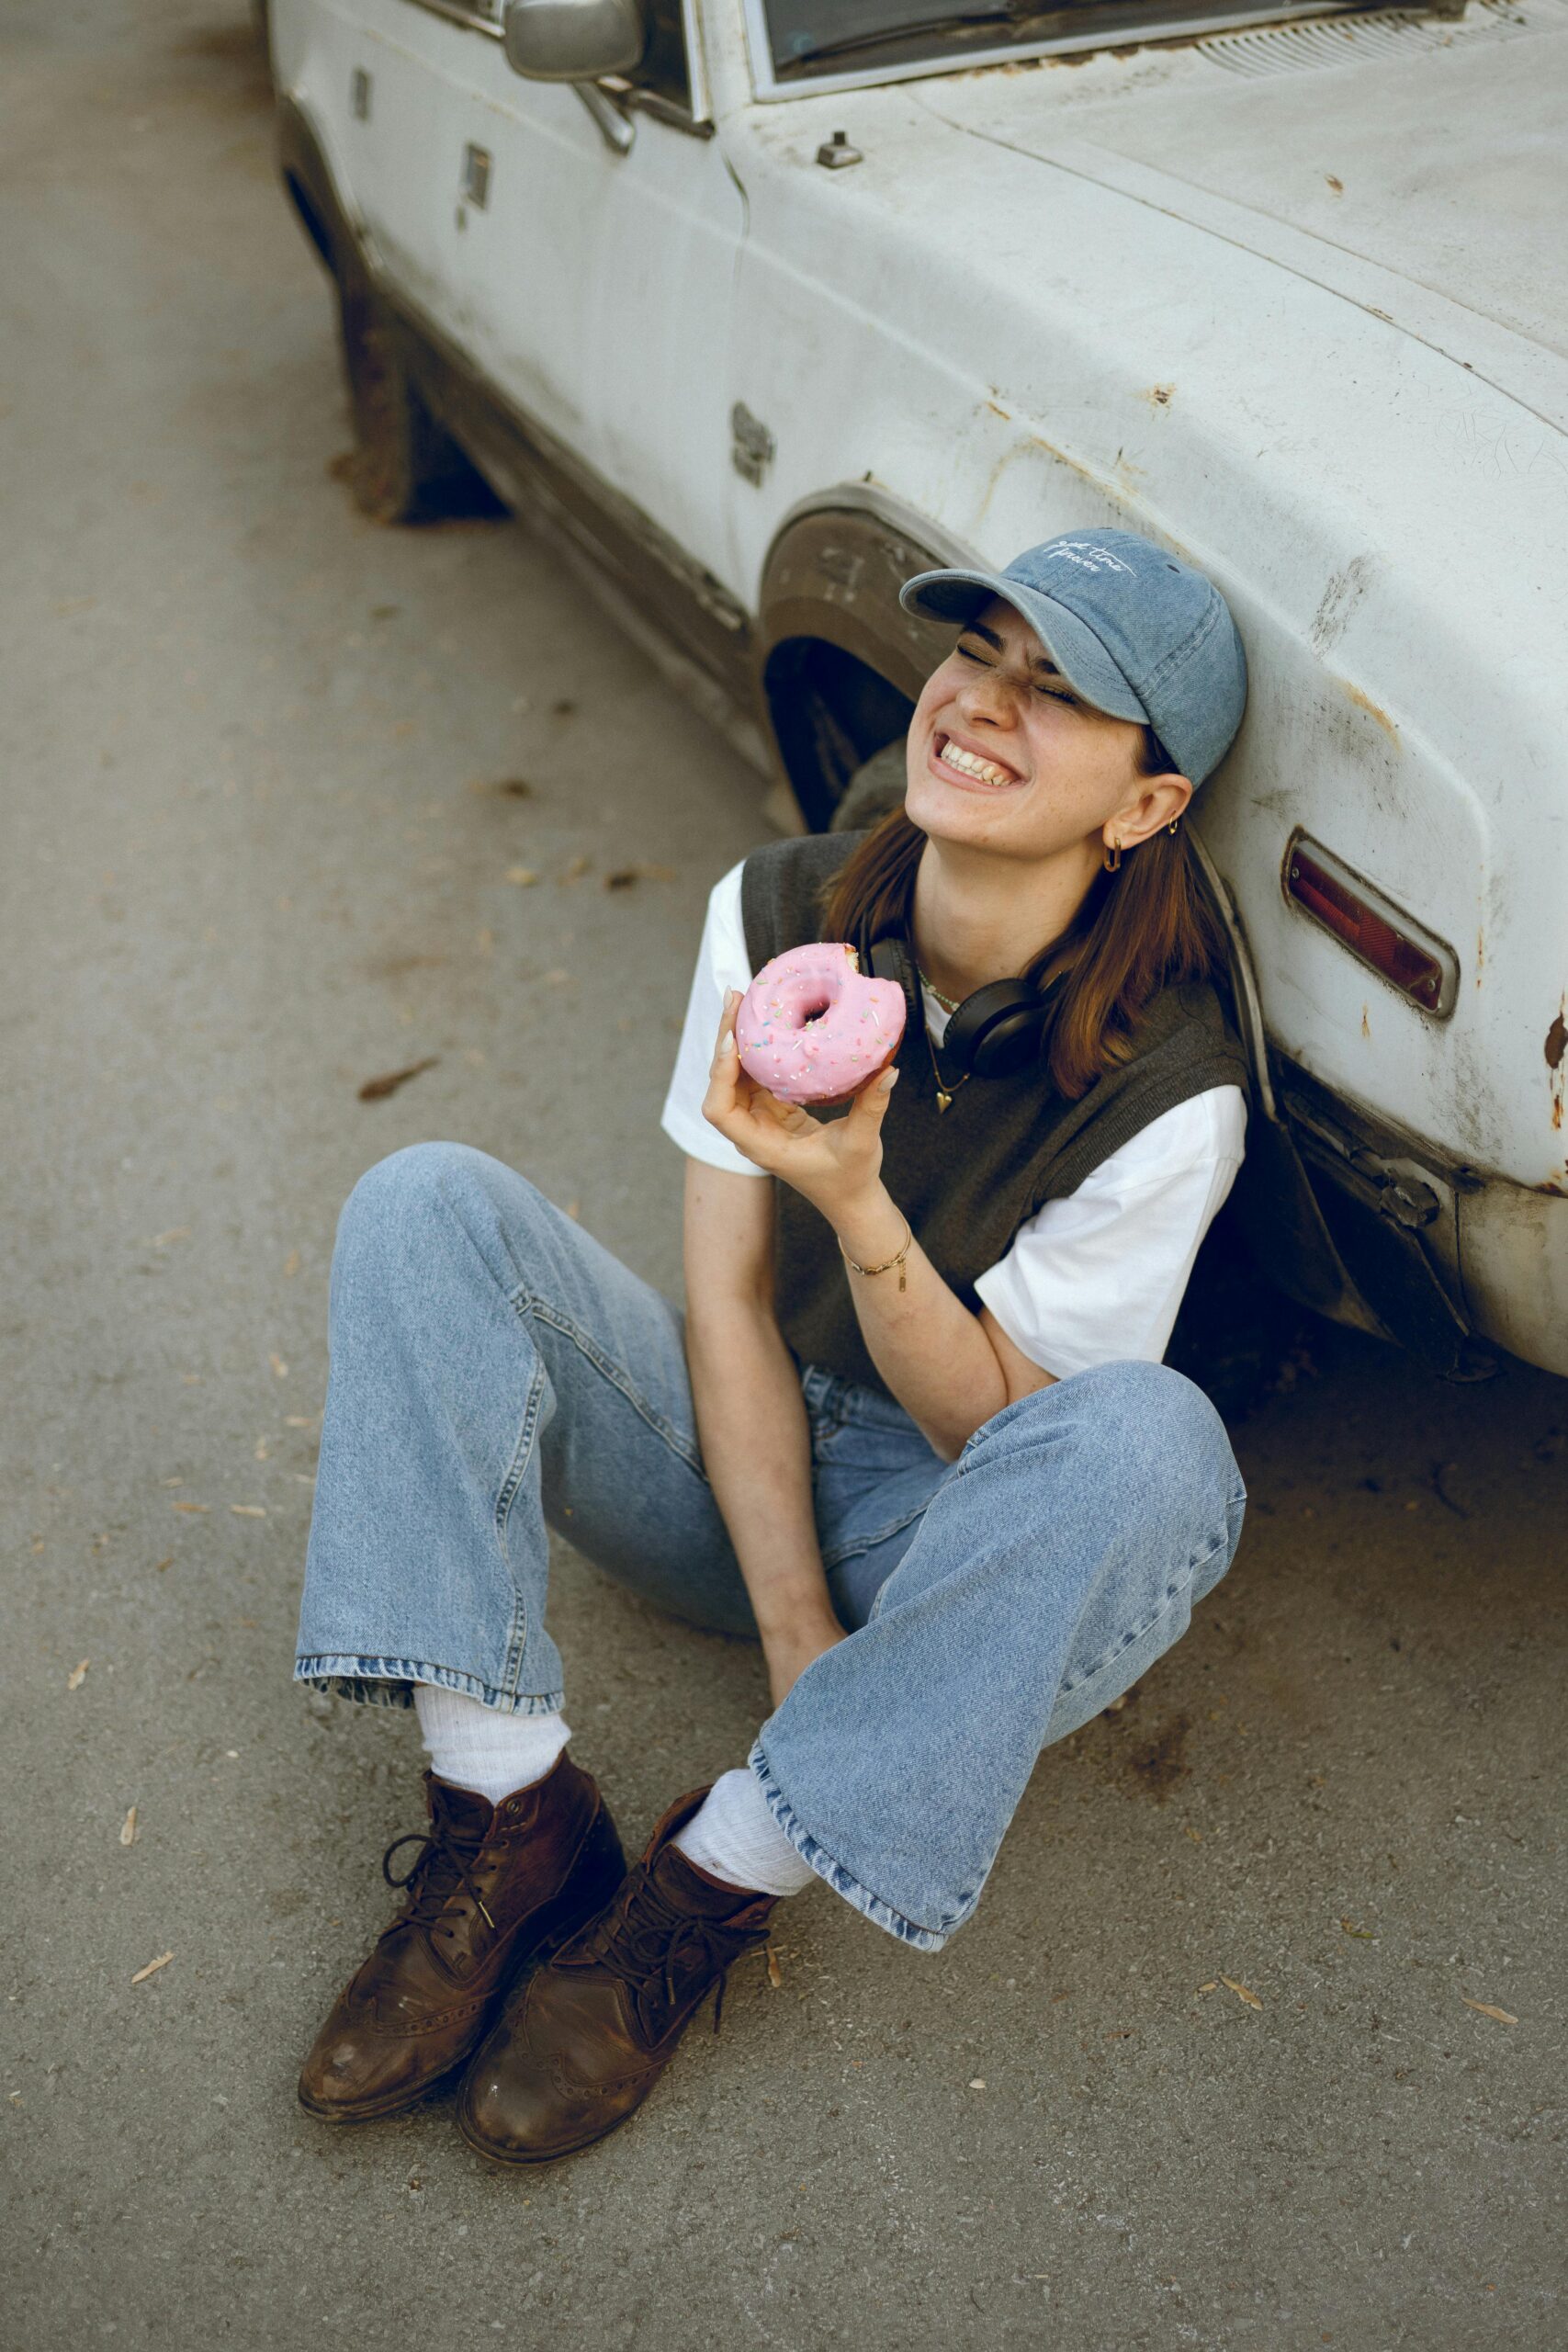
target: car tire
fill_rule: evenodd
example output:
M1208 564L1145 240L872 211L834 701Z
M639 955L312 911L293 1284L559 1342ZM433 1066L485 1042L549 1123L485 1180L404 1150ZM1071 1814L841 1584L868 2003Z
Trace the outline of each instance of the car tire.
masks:
M902 736L883 747L853 773L829 820L829 831L833 832L870 828L895 808L903 806L907 786L906 745Z
M504 512L499 501L453 438L436 420L410 375L395 320L361 269L352 264L337 272L341 345L355 432L355 447L347 477L356 504L368 518L386 525L410 524L442 516Z

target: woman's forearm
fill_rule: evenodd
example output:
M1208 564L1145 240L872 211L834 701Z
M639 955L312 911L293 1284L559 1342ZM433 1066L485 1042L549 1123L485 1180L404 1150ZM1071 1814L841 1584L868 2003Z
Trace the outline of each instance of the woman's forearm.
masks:
M900 1291L898 1268L865 1275L846 1265L846 1276L866 1348L887 1386L944 1460L953 1461L973 1431L1008 1403L1007 1381L986 1331L928 1259L917 1240L911 1239L903 1268L905 1285ZM900 1249L908 1222L880 1182L862 1198L843 1205L829 1221L847 1257L863 1266L881 1266Z
M829 1624L832 1617L813 1509L809 1425L796 1370L770 1306L726 1300L702 1311L687 1307L686 1351L704 1464L733 1543L765 1646Z

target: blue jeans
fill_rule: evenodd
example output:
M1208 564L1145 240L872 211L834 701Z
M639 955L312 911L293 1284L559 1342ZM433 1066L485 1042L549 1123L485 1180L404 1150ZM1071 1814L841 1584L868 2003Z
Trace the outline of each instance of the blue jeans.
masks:
M294 1679L367 1702L410 1705L413 1680L449 1686L503 1712L548 1713L563 1704L561 1660L546 1625L549 1528L652 1603L705 1627L755 1634L751 1605L700 1453L680 1312L511 1167L463 1144L431 1141L391 1153L361 1177L340 1214L329 1283L330 1371ZM938 1950L972 1912L1041 1748L1089 1721L1173 1645L1234 1556L1246 1496L1222 1423L1201 1391L1167 1367L1132 1361L1091 1369L1010 1404L975 1430L956 1461L945 1464L896 1401L815 1365L802 1365L818 1532L832 1599L850 1637L813 1661L761 1729L748 1760L781 1827L818 1874L880 1927L917 1948Z

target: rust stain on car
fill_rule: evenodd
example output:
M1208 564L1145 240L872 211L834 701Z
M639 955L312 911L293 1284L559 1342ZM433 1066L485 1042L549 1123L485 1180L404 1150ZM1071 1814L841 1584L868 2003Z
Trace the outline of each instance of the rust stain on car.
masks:
M1168 407L1173 399L1176 388L1172 382L1153 385L1138 396L1150 404L1158 407Z
M1554 1072L1561 1068L1568 1046L1568 1022L1565 1018L1566 1005L1559 1011L1547 1034L1544 1049L1547 1064Z
M1351 703L1363 711L1383 730L1397 747L1401 741L1398 728L1389 716L1362 690L1348 681L1339 680L1341 689Z

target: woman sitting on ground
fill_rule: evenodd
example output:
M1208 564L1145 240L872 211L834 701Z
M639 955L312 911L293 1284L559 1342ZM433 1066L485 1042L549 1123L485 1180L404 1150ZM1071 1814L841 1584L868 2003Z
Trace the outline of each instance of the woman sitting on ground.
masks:
M508 1165L460 1143L422 1143L372 1165L343 1209L330 1275L330 1376L294 1675L319 1689L417 1710L432 1766L405 1904L331 2009L299 2077L303 2104L330 2121L383 2117L454 2081L464 2137L496 2161L532 2165L585 2147L635 2111L728 1963L767 1936L773 1905L818 1881L902 1942L935 1952L971 1915L1040 1751L1107 1706L1177 1640L1235 1554L1245 1494L1221 1421L1201 1391L1160 1362L1198 1247L1241 1160L1247 1069L1210 981L1217 953L1183 819L1242 719L1246 666L1230 612L1203 575L1135 535L1093 529L1032 548L1001 572L927 572L903 591L908 608L963 625L913 713L904 805L864 831L768 842L714 887L663 1126L687 1152L683 1315ZM774 1702L745 1760L671 1804L630 1871L594 1781L569 1751L560 1658L545 1623L549 1528L649 1601L703 1625L760 1636ZM825 1115L782 1103L740 1069L732 1033L738 998L766 959L824 937L904 957L909 1016L892 1071ZM1010 1046L982 1041L999 982Z

